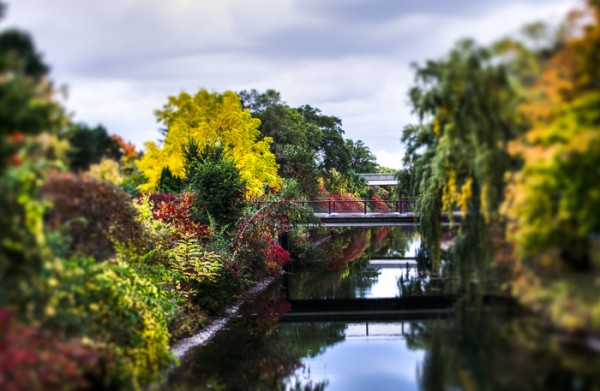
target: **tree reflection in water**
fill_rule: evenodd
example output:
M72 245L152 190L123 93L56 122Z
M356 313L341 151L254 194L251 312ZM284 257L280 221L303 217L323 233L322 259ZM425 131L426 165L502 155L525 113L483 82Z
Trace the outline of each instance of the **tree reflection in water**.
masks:
M418 240L418 236L412 227L380 227L355 229L334 237L323 246L313 260L303 259L301 263L292 266L291 272L290 299L348 299L365 297L369 289L375 284L380 273L375 269L369 267L369 261L373 259L406 257L414 240Z
M597 353L588 350L579 344L570 344L562 338L554 336L542 327L540 320L520 311L514 305L486 307L470 304L458 307L453 317L435 322L415 324L407 338L407 344L412 349L423 349L427 352L424 359L418 366L420 388L429 391L454 389L471 390L600 390L600 358Z
M241 308L239 316L232 320L225 329L207 343L194 349L183 358L180 366L172 372L166 389L179 391L188 390L280 390L288 389L297 390L323 390L326 383L315 383L302 377L286 380L288 376L301 366L301 358L319 355L323 349L344 339L344 325L323 323L313 324L300 324L293 327L277 327L280 317L289 307L276 283L267 291Z
M307 390L340 389L340 379L353 382L357 375L343 363L328 360L349 360L374 369L373 374L363 380L377 388L383 380L375 374L380 367L390 368L398 373L388 373L392 383L407 373L415 375L406 377L404 383L387 384L388 388L406 386L414 389L437 390L600 390L600 358L597 353L591 352L543 328L539 320L522 311L513 303L485 305L478 299L460 303L448 318L436 320L404 322L401 335L375 336L373 323L364 336L352 335L354 325L342 322L315 322L279 323L279 318L288 308L278 286L274 287L243 307L239 317L231 321L227 328L208 343L195 349L182 360L182 365L174 371L167 389L180 390ZM341 265L341 270L330 270L331 263L323 262L293 272L295 298L343 297L348 298L357 297L377 281L377 272L368 268L371 257L402 256L407 254L413 233L389 228L385 230L363 230L334 239L331 248L332 262ZM399 279L401 294L413 295L451 292L457 284L434 279L428 274L427 259L417 259L416 276ZM328 372L316 375L315 371L325 366ZM380 323L376 326L390 329L391 323Z

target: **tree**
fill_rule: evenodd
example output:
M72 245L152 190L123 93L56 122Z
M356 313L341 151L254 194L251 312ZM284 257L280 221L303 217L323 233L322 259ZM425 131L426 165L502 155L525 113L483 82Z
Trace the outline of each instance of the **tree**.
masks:
M249 91L244 90L238 93L241 100L242 106L245 109L249 109L254 115L266 111L270 107L274 105L285 105L285 103L281 101L280 93L272 89L268 89L263 94L254 89L253 89Z
M152 142L145 143L146 153L137 163L138 168L148 179L148 183L139 187L144 191L151 191L157 189L163 167L168 167L175 176L184 177L185 173L182 149L189 139L194 139L201 145L223 145L227 159L234 161L246 186L247 196L257 196L263 194L265 185L277 187L280 183L275 157L270 151L271 138L267 137L260 140L259 120L252 118L248 110L243 110L238 96L229 90L224 93L211 93L202 89L193 96L183 92L178 97L170 96L163 109L156 111L157 118L167 129L164 145L160 147Z
M575 34L565 38L547 60L540 63L541 73L529 89L527 99L520 108L529 122L529 130L510 145L510 151L522 165L510 173L505 202L502 209L507 221L506 236L513 247L511 264L514 277L511 286L513 294L525 305L542 313L565 329L600 329L600 301L597 294L599 256L597 235L600 230L598 183L600 179L600 76L600 2L589 0L587 10L570 13L569 22L576 24Z
M349 168L357 173L366 173L377 172L379 167L373 154L367 146L360 140L355 142L349 139L345 140L345 141L350 157Z
M295 176L290 177L299 181L303 190L316 195L314 189L318 187L317 180L309 186L308 179L312 180L321 176L325 178L326 186L330 187L334 177L339 178L348 176L350 171L361 172L376 170L375 158L362 141L345 140L343 136L344 132L341 120L334 116L323 115L320 110L309 105L293 108L282 101L279 93L273 90L260 93L255 90L239 92L245 107L251 108L253 117L261 120L261 131L264 136L272 138L271 150L276 156L277 162L280 166L280 175L295 175L301 171L307 173L308 177L302 178ZM313 164L307 160L309 151L312 152ZM321 174L313 175L313 167L318 169ZM291 161L295 162L293 167L286 167ZM296 147L302 147L302 151Z
M295 146L309 146L313 151L317 149L321 138L321 134L318 128L313 124L307 123L302 115L297 109L289 107L286 103L281 101L279 92L272 90L268 90L261 94L255 90L250 91L241 91L239 94L244 103L244 107L249 108L253 117L261 120L260 130L263 137L268 137L272 138L271 151L275 154L277 163L279 164L279 171L280 175L285 175L289 170L285 167L289 160L288 152Z
M309 147L301 145L289 147L286 153L287 162L282 173L283 178L288 178L295 179L302 193L310 199L316 199L318 195L319 189L318 183L319 177L319 171L316 166L315 161L315 154Z
M54 93L52 85L46 77L49 67L43 62L40 54L36 51L33 41L27 33L17 30L10 30L0 33L0 141L0 173L4 170L10 162L17 163L19 159L17 153L23 142L23 136L36 135L46 132L54 137L58 136L66 123L66 119L62 107L53 99Z
M173 175L168 167L164 167L161 173L159 182L158 191L161 193L175 194L180 193L183 189L184 184L183 183L183 179Z
M104 126L98 125L95 127L90 127L85 124L81 123L73 125L68 138L71 148L68 155L71 170L76 171L87 171L92 164L97 164L101 161L103 157L118 161L122 158L123 154L119 140L110 136Z
M0 306L11 306L21 320L38 317L43 311L48 289L47 282L44 278L54 262L43 227L44 212L46 203L41 194L40 185L50 166L62 163L58 138L67 120L62 107L54 98L54 91L47 74L49 68L43 61L29 35L23 32L12 30L0 33L0 211L0 298Z
M210 217L214 218L219 225L233 225L241 215L244 204L244 184L237 166L225 156L224 147L220 146L213 147L207 143L194 161L190 179L190 187L195 196L193 203L195 217L200 221L206 224L211 224Z
M334 169L337 173L345 174L349 168L349 163L350 157L343 138L344 131L342 128L342 121L338 117L322 115L320 110L309 105L305 105L298 108L299 111L303 116L306 122L313 125L319 130L321 135L317 149L318 166L325 177L329 178Z
M509 218L509 236L515 245L517 258L532 257L536 259L545 259L546 264L562 261L575 269L587 270L591 267L589 235L600 230L600 219L595 212L600 205L600 198L595 195L600 175L597 168L600 164L600 84L598 84L600 60L597 50L600 44L600 9L596 6L589 9L594 23L585 27L583 37L571 39L546 63L539 79L532 87L529 99L522 107L524 113L530 121L531 129L521 138L511 145L511 152L523 161L523 167L512 174L508 193L509 197L504 206L505 215Z
M261 120L261 132L263 136L272 138L271 150L276 156L277 161L280 166L280 172L284 171L283 167L287 161L286 153L291 146L307 145L311 144L309 140L315 140L308 131L311 127L305 123L304 119L298 111L285 105L278 104L267 107L261 114L260 112L254 115Z
M478 245L483 250L490 247L482 236L485 224L495 220L504 187L503 172L509 168L511 163L505 149L508 142L518 134L521 129L515 109L519 96L506 65L488 49L477 46L474 42L467 40L459 43L446 58L436 61L429 61L422 67L416 69L417 85L410 90L410 98L415 112L422 122L418 125L405 127L403 141L408 144L405 165L414 176L412 193L420 195L417 206L424 238L432 254L435 265L439 265L441 253L439 245L441 223L440 214L460 209L466 219L461 225L464 240L458 241L453 250L459 253L467 250L467 241L471 246Z
M49 73L49 68L43 61L40 54L36 52L33 42L29 34L19 30L12 29L4 31L0 36L0 49L2 53L2 59L0 63L4 69L11 68L19 74L32 78L38 83Z

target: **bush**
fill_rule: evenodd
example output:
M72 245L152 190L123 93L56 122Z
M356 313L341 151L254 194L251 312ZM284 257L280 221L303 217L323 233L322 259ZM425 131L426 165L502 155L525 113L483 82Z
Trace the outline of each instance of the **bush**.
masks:
M177 274L180 278L176 283L177 289L181 295L187 298L191 298L198 295L198 286L206 281L213 282L217 279L222 267L222 259L218 254L205 250L197 241L190 237L181 239L177 244L168 254L169 257L168 266L170 270Z
M136 220L136 212L131 203L130 196L122 190L108 183L99 183L84 174L75 175L70 173L53 173L48 178L43 187L43 193L52 200L53 205L46 217L46 227L50 229L61 229L65 227L73 240L73 249L77 254L93 256L96 260L104 260L115 254L115 243L124 244L133 249L140 249L143 243L141 224Z
M53 292L52 302L54 315L47 320L47 325L53 329L64 330L70 337L86 337L106 347L108 351L113 352L115 361L109 365L109 374L108 383L123 385L128 389L137 389L148 382L161 380L161 371L173 362L169 344L170 336L167 327L169 319L175 311L175 302L173 296L131 265L122 261L99 263L90 258L76 258L71 261L65 262L64 269L57 277L58 283Z
M46 205L42 200L39 184L50 163L42 158L43 148L35 139L25 139L21 148L15 156L15 163L0 173L0 306L9 306L14 309L20 320L31 320L39 317L43 311L48 285L44 275L53 262L53 255L47 245L45 233L43 229L43 216Z
M80 340L60 341L55 334L42 331L34 327L28 327L18 323L9 310L0 308L0 389L8 391L31 390L77 390L90 388L91 384L90 379L100 378L105 364L99 348L84 343Z
M219 225L232 225L240 218L244 205L244 186L239 171L233 162L228 160L223 159L218 161L208 160L198 163L195 167L191 181L191 189L194 193L194 215L197 220L206 224L210 223L209 215L213 217Z
M238 263L229 259L223 259L223 265L220 269L215 279L205 279L199 282L195 287L196 292L193 303L208 311L212 314L221 312L227 305L233 302L247 285L247 281L243 279Z
M162 270L163 275L159 277L157 283L168 288L178 299L179 307L175 316L169 324L169 329L175 338L191 335L205 323L207 315L203 310L214 313L219 311L232 300L240 289L241 283L236 271L237 265L230 260L228 254L214 248L221 246L226 239L221 232L208 233L207 228L192 221L189 216L189 209L191 198L189 193L175 196L170 194L156 194L149 197L139 197L135 204L139 214L139 218L151 241L152 251L144 256L144 262ZM210 234L212 250L204 248L199 240Z
M179 193L183 190L184 186L184 180L172 174L172 173L168 167L163 167L160 178L158 187L160 192L163 193L175 194Z
M173 242L179 240L191 235L198 239L206 239L210 234L208 227L195 221L193 218L192 210L194 202L194 197L192 193L185 193L177 195L162 193L164 194L151 194L148 198L152 205L152 214L154 218L168 224L173 228L172 233Z
M96 164L92 164L89 169L88 174L99 182L107 182L112 184L116 186L120 186L123 182L123 178L121 174L121 168L119 163L115 160L110 159L106 158L102 158L100 162Z
M272 275L276 275L281 269L290 259L290 253L284 249L272 239L270 237L267 241L267 246L263 250L263 255L266 260L266 266L268 273Z
M300 223L318 223L311 210L300 206L294 202L286 200L267 200L253 208L248 208L237 227L230 247L235 259L241 263L243 272L252 278L259 277L266 272L273 273L279 270L287 260L289 253L276 245L273 239L278 237L280 233ZM283 252L287 253L285 257Z

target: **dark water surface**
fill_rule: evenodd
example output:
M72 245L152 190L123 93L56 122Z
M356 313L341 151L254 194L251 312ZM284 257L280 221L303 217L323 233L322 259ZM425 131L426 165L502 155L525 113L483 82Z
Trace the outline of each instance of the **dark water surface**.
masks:
M409 321L376 321L366 318L346 322L334 320L322 321L280 322L280 318L290 308L285 293L277 284L243 307L238 317L206 344L191 350L171 376L167 389L186 390L447 390L600 390L600 355L567 338L545 330L540 321L510 304L483 305L476 299L458 303L450 315L437 319L413 319ZM444 295L454 291L450 283L427 273L427 260L419 257L419 237L415 230L385 227L376 229L360 229L335 238L326 244L319 260L306 260L292 268L287 296L290 300L406 297L428 295Z

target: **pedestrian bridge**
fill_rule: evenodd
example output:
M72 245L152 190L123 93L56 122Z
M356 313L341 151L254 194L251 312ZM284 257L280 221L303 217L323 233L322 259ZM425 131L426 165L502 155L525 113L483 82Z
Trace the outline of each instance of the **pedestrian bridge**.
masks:
M307 201L299 203L303 206L314 210L314 216L320 220L324 226L334 227L337 226L380 226L409 225L418 224L418 217L415 212L416 199L412 198L392 200L329 200ZM452 217L456 223L460 222L461 216L460 212L454 212ZM442 215L443 221L448 222L448 214Z
M366 180L367 184L370 186L394 186L398 184L398 182L395 176L395 173L359 173L358 175Z

